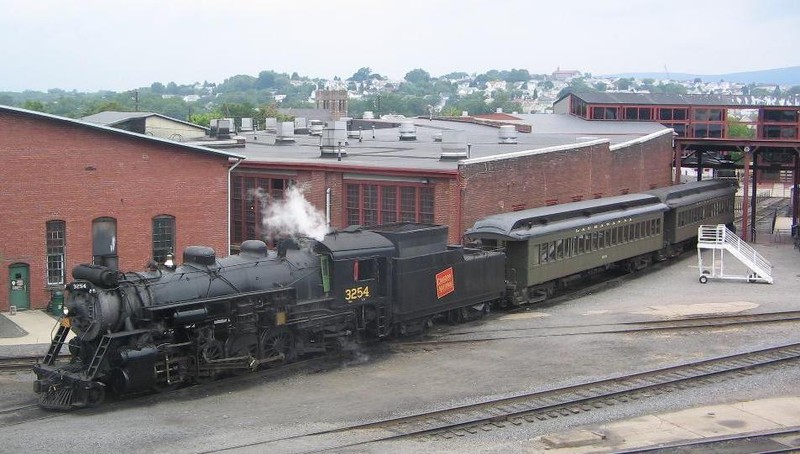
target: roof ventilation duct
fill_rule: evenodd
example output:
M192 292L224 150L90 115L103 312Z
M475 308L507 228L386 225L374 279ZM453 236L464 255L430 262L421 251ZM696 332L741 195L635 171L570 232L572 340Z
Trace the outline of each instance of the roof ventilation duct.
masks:
M295 142L295 128L294 122L278 122L276 130L276 143L284 143Z
M503 125L499 127L498 138L498 142L501 144L517 144L517 132L515 126L511 125Z
M399 130L399 140L402 141L416 140L417 136L416 135L416 127L412 121L404 121L400 123Z
M442 152L440 158L442 160L452 160L465 159L469 157L469 150L465 138L465 132L460 130L447 130L442 132L442 138L441 142Z
M321 132L320 141L320 145L321 157L335 157L339 159L347 156L346 149L347 140L346 121L334 121L327 123Z

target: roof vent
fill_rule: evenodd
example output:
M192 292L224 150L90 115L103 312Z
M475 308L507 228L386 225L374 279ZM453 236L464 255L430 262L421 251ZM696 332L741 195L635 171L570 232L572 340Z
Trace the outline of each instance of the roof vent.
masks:
M346 149L347 139L346 122L342 121L329 122L322 130L320 142L321 157L335 157L339 159L347 156Z
M213 248L205 246L190 246L185 248L183 254L183 260L184 264L193 264L207 266L214 265L216 261L215 252Z
M504 125L500 126L498 134L498 142L501 144L517 144L517 134L515 126L511 125Z
M412 121L404 121L400 123L399 130L399 140L404 141L412 140L416 140L416 127Z
M295 142L295 134L294 136L295 127L294 122L278 122L276 130L276 140L275 138L277 144L284 143L291 143Z
M469 148L467 143L466 143L464 131L458 130L446 130L442 132L442 138L441 142L442 152L440 158L442 160L464 159L469 158Z

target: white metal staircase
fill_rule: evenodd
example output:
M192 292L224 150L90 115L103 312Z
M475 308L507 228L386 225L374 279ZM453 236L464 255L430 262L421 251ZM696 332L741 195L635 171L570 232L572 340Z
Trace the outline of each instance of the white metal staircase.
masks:
M698 228L698 260L701 283L706 283L709 278L745 280L749 282L758 282L773 283L772 270L772 265L748 244L731 231L723 224L717 225L703 225ZM724 275L724 251L729 252L750 270L751 274L743 275ZM702 256L702 249L712 249L712 258L710 266L704 267Z

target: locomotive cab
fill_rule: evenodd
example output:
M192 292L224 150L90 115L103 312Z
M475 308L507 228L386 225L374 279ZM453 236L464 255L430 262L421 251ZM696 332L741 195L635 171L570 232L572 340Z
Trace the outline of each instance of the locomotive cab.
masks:
M335 300L338 306L377 305L384 303L390 292L388 281L390 259L396 254L394 245L387 239L373 232L356 229L352 229L344 234L333 233L327 236L324 241L318 243L316 252L321 256L321 268L324 292Z

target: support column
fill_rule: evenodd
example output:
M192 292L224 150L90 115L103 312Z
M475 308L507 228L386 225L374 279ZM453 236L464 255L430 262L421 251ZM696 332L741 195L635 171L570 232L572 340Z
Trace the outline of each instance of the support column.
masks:
M678 143L673 147L674 151L674 179L673 184L677 185L681 183L681 163L683 151L683 146Z
M697 160L696 179L698 181L702 181L703 171L703 154L704 154L703 150L695 150L695 156Z
M798 194L798 190L800 190L800 148L795 148L793 177L792 194L792 226L798 225L798 217L800 209L800 194ZM797 233L796 231L791 233Z
M758 171L757 158L757 154L758 150L757 149L752 152L753 162L752 183L751 191L752 195L750 212L751 220L750 222L751 242L756 243L756 222L757 181L757 175Z
M748 221L749 209L749 198L748 194L750 171L750 158L749 147L745 147L742 158L744 161L744 170L742 190L743 190L742 204L741 237L746 243L749 239Z

